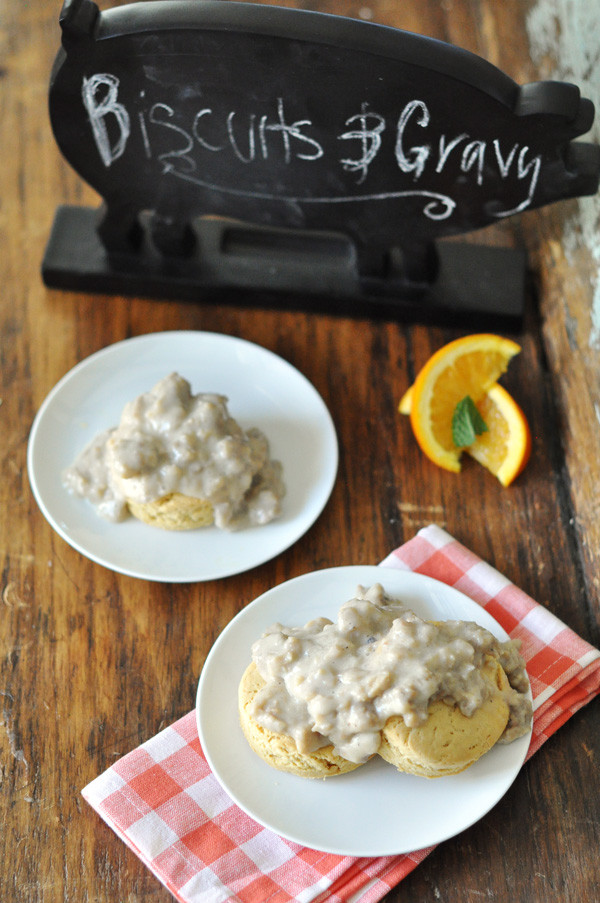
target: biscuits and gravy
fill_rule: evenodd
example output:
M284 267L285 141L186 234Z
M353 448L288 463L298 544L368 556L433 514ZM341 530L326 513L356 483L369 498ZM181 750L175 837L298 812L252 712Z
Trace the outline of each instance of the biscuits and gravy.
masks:
M280 462L271 460L267 437L257 428L244 430L229 413L225 396L212 393L192 394L190 383L177 373L171 373L156 384L153 389L125 405L118 426L100 433L63 473L63 484L72 494L89 500L103 518L116 522L132 515L149 524L171 530L186 530L213 524L227 530L268 523L281 514L281 501L285 493Z
M389 597L379 583L367 589L359 587L354 598L341 605L336 622L319 617L298 628L274 624L252 646L252 661L240 682L238 706L243 733L254 751L277 769L310 777L340 774L364 763L378 754L404 772L434 777L458 773L471 765L497 743L508 743L529 731L532 713L527 674L516 641L500 642L492 633L470 621L425 621L398 601Z

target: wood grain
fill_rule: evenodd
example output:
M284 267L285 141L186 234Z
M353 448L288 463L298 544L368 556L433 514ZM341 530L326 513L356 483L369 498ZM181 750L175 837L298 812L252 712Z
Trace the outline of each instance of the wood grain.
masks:
M516 337L523 349L503 382L522 404L531 424L535 447L528 469L508 491L470 460L459 477L439 470L422 456L396 403L432 351L458 334L456 330L244 306L236 298L219 307L209 301L191 304L54 292L44 288L38 272L56 205L65 202L96 205L97 198L64 163L52 139L46 111L48 76L59 41L57 4L36 0L21 4L0 0L0 146L2 153L0 220L1 353L0 536L0 796L2 808L0 899L5 903L135 903L172 900L171 896L83 802L80 788L118 758L193 707L198 675L211 644L234 614L269 586L318 567L376 562L427 523L438 523L548 607L594 645L599 643L600 370L597 350L590 346L593 262L585 246L568 258L564 245L565 222L578 214L577 202L562 203L485 232L483 241L527 246L534 275L525 326ZM26 470L27 440L34 414L51 388L75 363L102 347L130 336L168 329L210 330L240 336L276 352L304 373L320 392L332 413L340 442L340 469L331 500L312 529L287 552L246 574L220 581L180 586L149 583L114 574L80 556L49 528L30 493ZM387 897L388 903L498 901L549 903L595 899L600 882L599 847L600 800L595 790L600 753L598 704L592 703L560 730L526 766L505 798L481 822L441 846ZM450 40L489 59L519 82L539 77L530 58L524 16L529 5L518 0L412 0L363 3L318 0L281 4L353 15Z

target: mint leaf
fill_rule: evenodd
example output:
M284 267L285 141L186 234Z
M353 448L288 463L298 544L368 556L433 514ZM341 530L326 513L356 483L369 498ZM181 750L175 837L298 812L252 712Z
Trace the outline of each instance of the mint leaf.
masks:
M468 394L457 404L452 417L452 436L454 444L458 447L466 447L472 444L475 440L477 436L488 430L488 428L480 414L474 402Z

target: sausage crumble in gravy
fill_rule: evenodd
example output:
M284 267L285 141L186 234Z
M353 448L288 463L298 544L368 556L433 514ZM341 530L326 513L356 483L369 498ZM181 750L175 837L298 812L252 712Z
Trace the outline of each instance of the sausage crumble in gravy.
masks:
M273 624L252 647L252 659L265 683L253 701L252 715L263 728L292 737L299 751L307 754L332 742L337 753L352 762L363 763L379 750L381 730L390 716L401 715L409 728L427 720L429 703L440 699L455 705L468 717L487 699L491 689L480 672L486 657L495 656L508 677L508 688L504 694L511 715L500 742L508 743L529 731L532 713L527 673L516 641L499 642L490 632L472 622L460 621L431 622L424 620L387 595L379 583L368 589L359 586L355 597L340 607L336 624L322 616L298 628Z
M192 394L189 382L175 372L162 379L151 391L141 395L124 407L119 425L98 435L63 474L63 484L72 494L89 500L103 518L116 522L128 517L128 500L145 504L176 492L210 502L213 506L215 526L230 530L245 526L266 524L281 514L281 500L285 493L281 462L270 460L268 439L257 427L244 431L228 412L226 396L209 393Z

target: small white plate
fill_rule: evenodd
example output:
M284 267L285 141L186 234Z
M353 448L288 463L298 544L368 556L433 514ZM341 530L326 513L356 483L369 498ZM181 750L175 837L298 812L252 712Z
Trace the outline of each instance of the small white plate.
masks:
M242 339L215 333L173 331L144 335L108 346L79 363L60 380L41 405L31 429L28 450L28 477L38 505L50 524L69 544L90 559L114 571L144 579L167 582L207 581L240 573L265 562L289 547L310 528L325 506L334 484L338 462L338 445L332 418L316 389L297 369L270 351ZM62 487L61 473L99 432L118 424L123 406L174 370L191 382L192 392L215 392L227 396L229 413L245 428L256 426L267 435L273 458L282 461L286 488L281 517L266 525L231 533L212 527L195 531L172 533L148 526L132 518L115 525L101 518L87 501L72 496Z
M324 780L311 780L275 771L250 750L238 724L237 687L250 658L250 646L274 622L298 626L315 617L326 616L335 621L339 607L354 595L357 585L370 586L377 582L420 615L430 618L470 620L491 631L499 640L507 640L507 634L483 608L461 593L436 580L410 572L375 566L353 566L320 570L291 580L266 592L242 610L222 632L207 657L198 686L196 710L200 740L210 768L233 801L252 818L274 832L306 847L336 854L356 856L395 855L429 847L461 832L486 814L507 791L519 771L529 748L530 734L507 745L498 745L463 773L449 777L430 779L400 773L377 756L351 773Z

